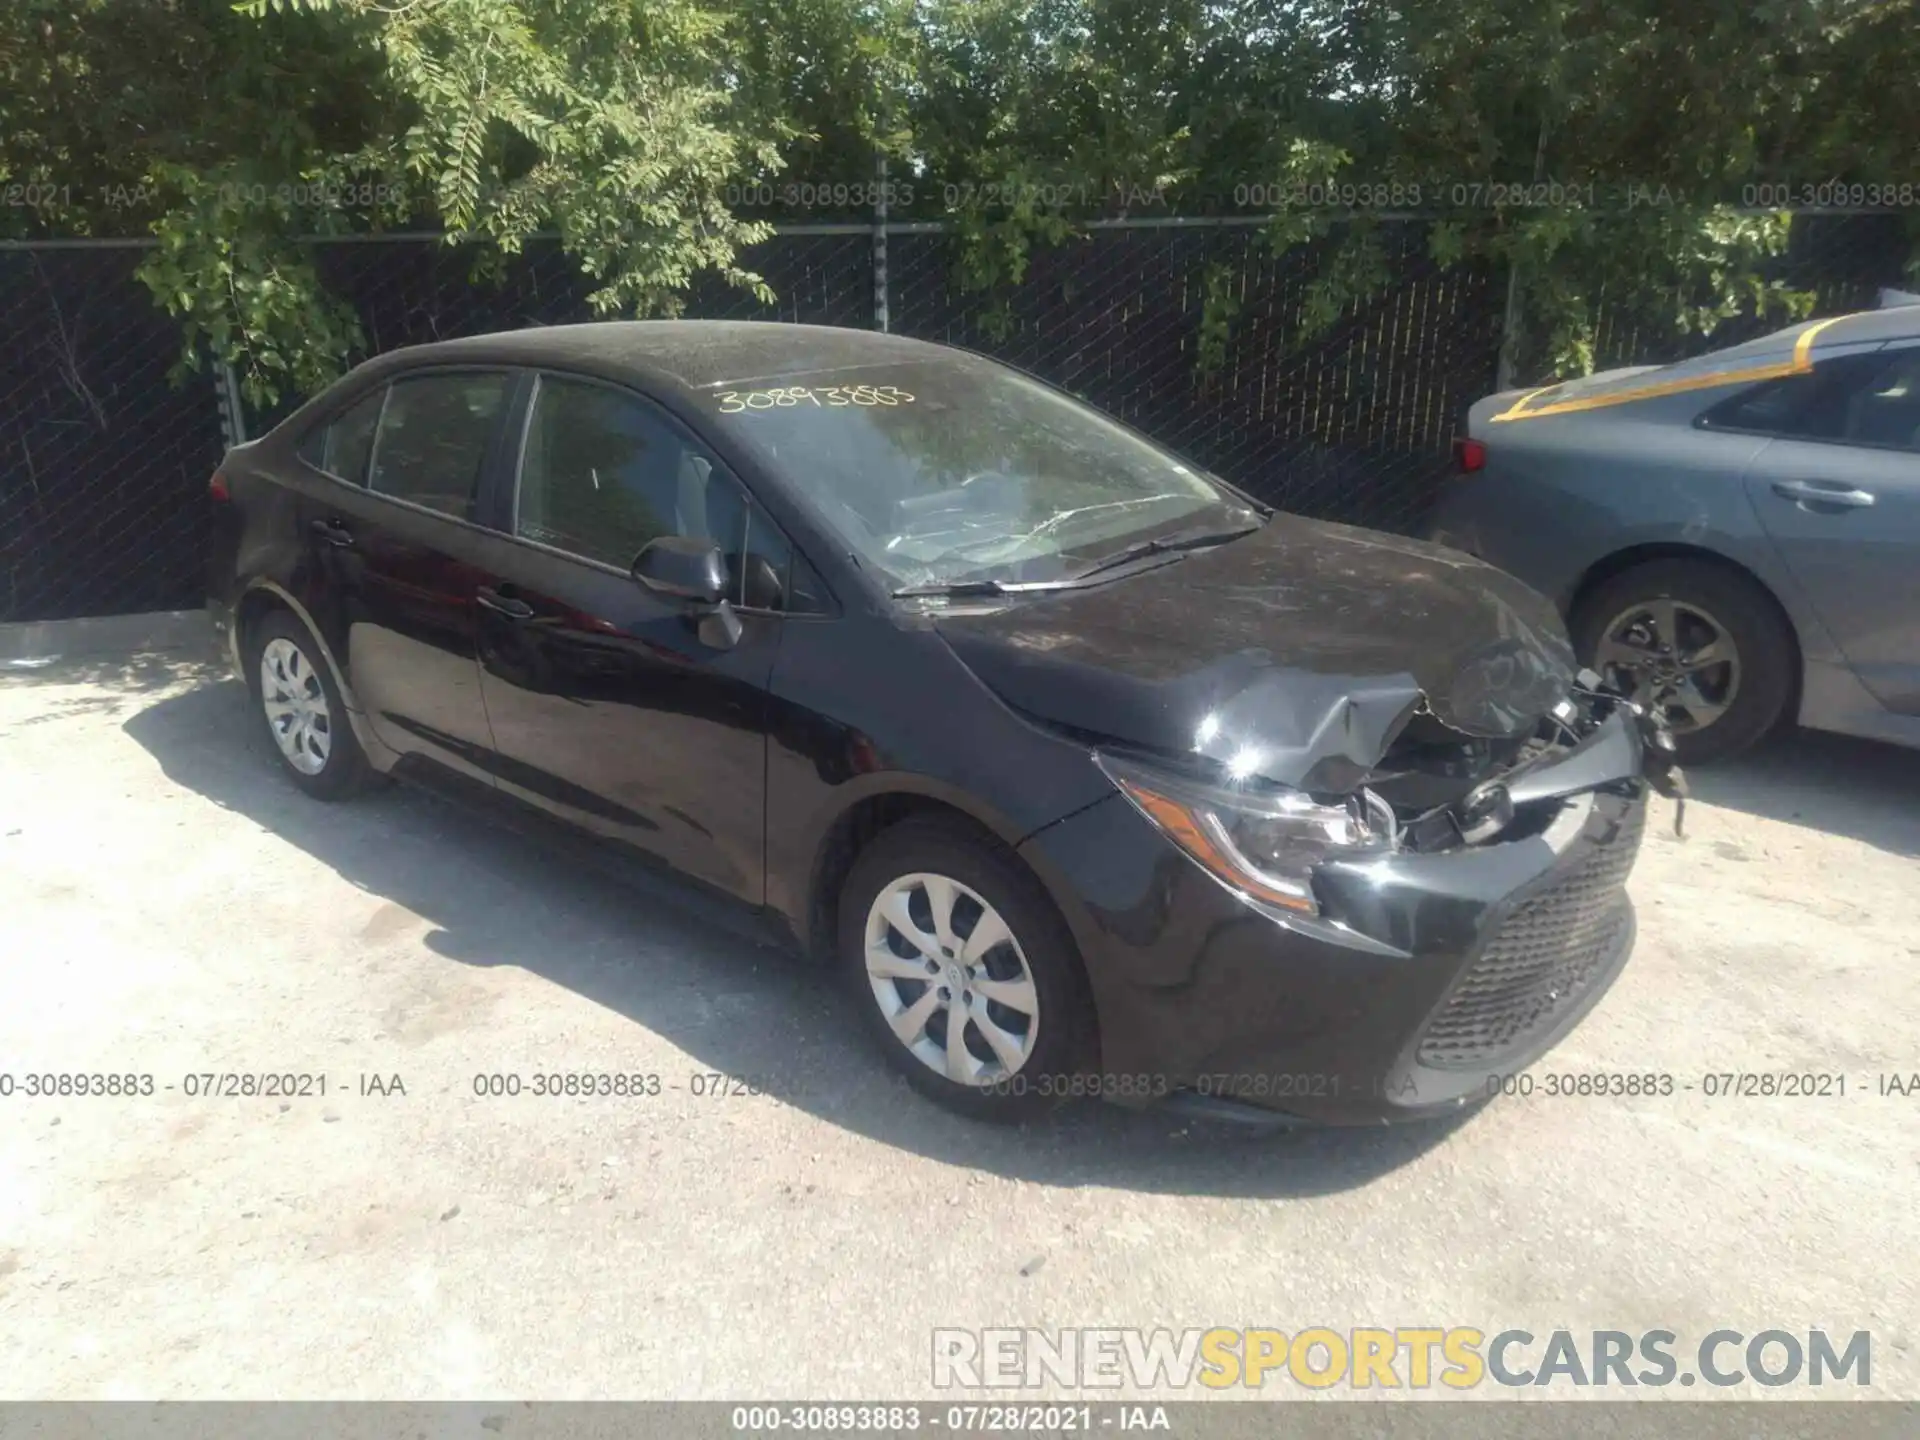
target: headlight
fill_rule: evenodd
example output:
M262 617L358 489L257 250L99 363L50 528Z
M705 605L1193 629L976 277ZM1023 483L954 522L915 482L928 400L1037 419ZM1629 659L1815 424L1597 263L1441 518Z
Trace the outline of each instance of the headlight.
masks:
M1339 804L1323 804L1300 792L1276 786L1229 786L1177 774L1099 753L1095 761L1135 807L1201 866L1230 888L1297 912L1317 913L1311 886L1311 869L1326 860L1394 846L1396 827L1391 807L1365 790Z

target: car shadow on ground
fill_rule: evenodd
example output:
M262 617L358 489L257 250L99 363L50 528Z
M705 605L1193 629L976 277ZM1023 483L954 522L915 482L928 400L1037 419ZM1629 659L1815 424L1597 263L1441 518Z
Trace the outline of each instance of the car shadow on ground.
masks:
M252 820L367 891L399 905L429 924L424 942L433 952L464 965L521 967L630 1018L693 1057L688 1070L766 1079L766 1097L728 1103L789 1104L890 1146L1029 1183L1248 1197L1307 1197L1361 1186L1421 1155L1469 1120L1374 1129L1255 1132L1179 1116L1080 1102L1022 1127L991 1126L954 1117L917 1096L871 1051L848 999L822 967L718 924L696 894L595 859L590 847L552 844L546 829L475 823L475 811L399 785L335 806L309 800L281 774L235 680L198 686L147 705L124 720L124 731L152 755L170 780Z
M1704 803L1770 820L1805 826L1857 841L1903 857L1920 857L1920 752L1876 741L1814 731L1791 730L1732 760L1687 771L1691 793Z

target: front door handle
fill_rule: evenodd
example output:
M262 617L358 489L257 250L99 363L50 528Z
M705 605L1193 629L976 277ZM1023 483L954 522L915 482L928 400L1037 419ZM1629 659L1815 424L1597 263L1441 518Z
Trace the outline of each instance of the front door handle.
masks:
M314 519L310 525L311 532L325 543L341 548L350 547L355 543L352 534L338 518Z
M1803 504L1828 505L1843 508L1858 508L1872 506L1876 501L1873 493L1836 482L1796 481L1776 481L1771 487L1776 495Z
M523 601L502 595L496 590L489 587L480 587L476 593L476 600L482 606L511 619L520 620L532 618L535 612L532 606Z

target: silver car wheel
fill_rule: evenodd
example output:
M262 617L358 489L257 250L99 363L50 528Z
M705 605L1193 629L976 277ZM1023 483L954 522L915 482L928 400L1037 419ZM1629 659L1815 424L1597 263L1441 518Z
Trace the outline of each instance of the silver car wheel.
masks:
M1637 603L1619 613L1603 627L1594 658L1595 669L1636 701L1661 714L1676 735L1704 729L1718 721L1738 698L1742 676L1741 656L1728 630L1710 613L1696 605L1664 597Z
M1033 974L1019 943L1000 914L973 889L947 876L915 872L895 879L872 901L865 929L865 965L873 996L896 1039L926 1067L956 1083L983 1088L1017 1073L1031 1056L1039 1034L1039 1000Z
M308 658L292 640L275 636L262 650L260 665L262 703L268 725L283 756L301 775L318 775L326 766L331 750L331 712L321 678Z

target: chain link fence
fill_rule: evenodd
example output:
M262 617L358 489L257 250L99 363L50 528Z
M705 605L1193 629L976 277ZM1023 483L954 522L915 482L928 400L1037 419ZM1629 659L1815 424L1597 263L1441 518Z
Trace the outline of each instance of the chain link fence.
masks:
M221 453L222 433L213 390L203 381L177 387L167 375L181 348L178 330L133 275L142 253L135 247L86 247L0 251L0 322L9 341L0 351L0 622L140 612L198 605L204 586L208 478Z
M980 292L960 283L951 236L938 223L790 225L743 258L776 292L771 305L713 278L688 296L687 315L873 327L984 351L1066 387L1269 501L1301 513L1404 532L1417 529L1448 466L1448 444L1467 405L1494 388L1505 333L1507 277L1486 267L1434 265L1425 220L1410 219L1381 226L1392 284L1308 340L1301 327L1332 239L1275 255L1249 223L1160 218L1096 223L1079 239L1034 250L1020 283ZM133 275L144 252L137 242L0 246L0 319L13 343L0 353L0 623L195 607L204 596L205 485L233 431L257 437L300 398L264 412L239 405L217 371L169 380L181 337ZM467 334L590 319L590 284L553 244L532 245L493 282L476 283L469 256L426 235L315 242L319 273L359 314L370 353ZM1898 284L1910 244L1897 216L1812 217L1797 228L1782 276L1817 292L1820 314L1870 307L1876 285ZM1668 358L1752 333L1739 320L1683 348L1648 318L1666 297L1619 297L1602 313L1600 365Z

